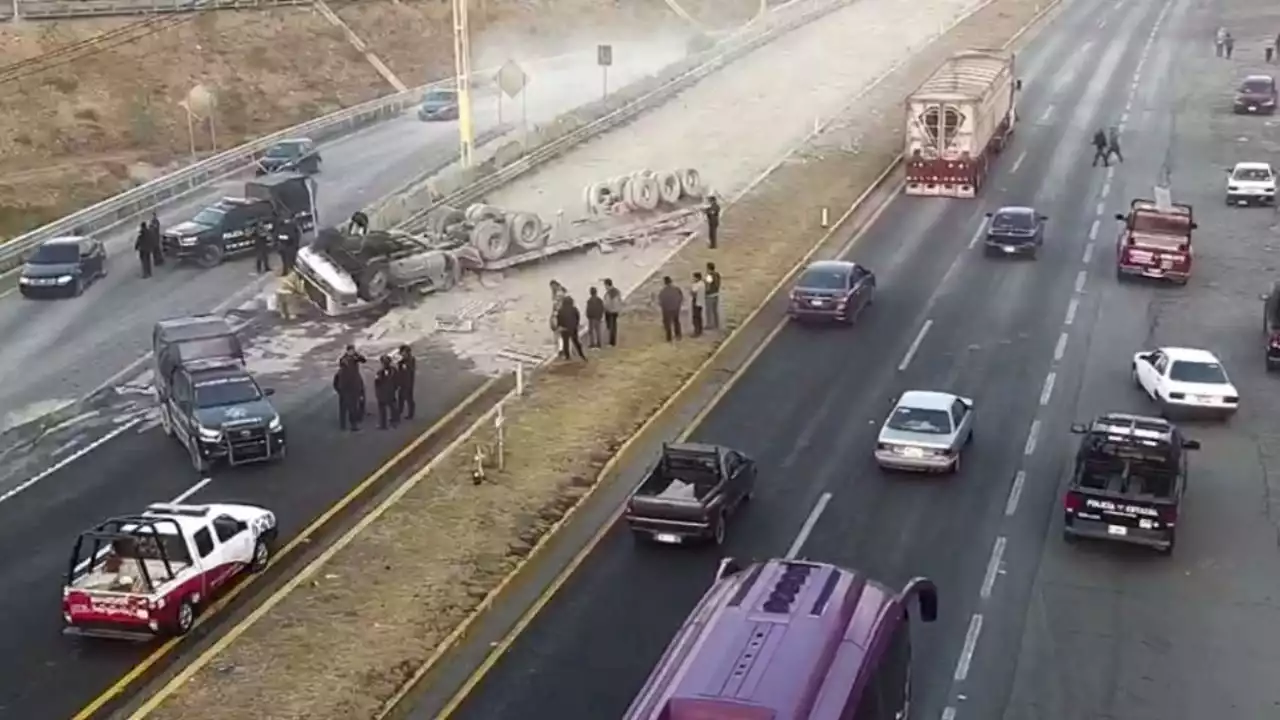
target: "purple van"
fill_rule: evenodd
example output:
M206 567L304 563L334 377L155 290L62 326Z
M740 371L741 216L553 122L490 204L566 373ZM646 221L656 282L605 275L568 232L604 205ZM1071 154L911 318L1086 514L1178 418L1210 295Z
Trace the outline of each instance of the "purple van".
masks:
M714 584L682 626L625 716L623 720L899 720L909 717L911 647L908 608L914 598L919 602L919 620L933 622L937 614L937 592L931 580L914 578L898 593L856 572L825 564L774 559L744 567L725 559Z

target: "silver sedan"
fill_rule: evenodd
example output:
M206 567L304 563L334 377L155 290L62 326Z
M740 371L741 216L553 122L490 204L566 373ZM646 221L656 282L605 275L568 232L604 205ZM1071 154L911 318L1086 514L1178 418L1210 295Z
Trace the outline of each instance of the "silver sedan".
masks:
M960 468L963 449L972 441L975 411L973 400L948 393L931 391L908 391L901 396L880 431L875 452L875 459L881 467L887 469L932 472L957 472Z

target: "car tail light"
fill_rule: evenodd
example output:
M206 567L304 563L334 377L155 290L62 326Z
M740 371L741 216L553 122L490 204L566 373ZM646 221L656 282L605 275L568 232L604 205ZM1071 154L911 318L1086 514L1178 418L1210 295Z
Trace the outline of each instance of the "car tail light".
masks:
M1068 492L1064 497L1064 510L1068 513L1076 513L1083 505L1081 496L1073 492Z
M1161 507L1159 510L1159 520L1167 526L1172 526L1176 525L1178 514L1177 506L1171 505L1169 506Z
M1168 394L1167 398L1171 400L1181 400L1185 399L1185 394L1178 392L1172 392Z

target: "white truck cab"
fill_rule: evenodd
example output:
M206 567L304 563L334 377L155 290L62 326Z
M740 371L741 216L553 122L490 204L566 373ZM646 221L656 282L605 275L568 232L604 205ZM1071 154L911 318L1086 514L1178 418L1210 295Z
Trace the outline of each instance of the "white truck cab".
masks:
M1226 202L1230 205L1241 205L1258 204L1269 205L1275 203L1276 189L1276 174L1268 162L1239 162L1229 172L1226 191Z

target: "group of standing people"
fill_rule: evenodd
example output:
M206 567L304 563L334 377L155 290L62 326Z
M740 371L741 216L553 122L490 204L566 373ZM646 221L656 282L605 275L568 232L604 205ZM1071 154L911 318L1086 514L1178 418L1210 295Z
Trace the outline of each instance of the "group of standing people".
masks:
M142 222L135 242L135 250L138 255L141 267L141 274L143 278L151 278L153 266L160 266L164 264L160 225L157 215L153 212L149 221Z
M1108 131L1098 127L1093 137L1093 143L1095 150L1092 166L1096 167L1100 160L1105 167L1109 167L1110 158L1114 155L1123 164L1123 157L1120 146L1119 130L1117 126L1111 126Z
M412 419L416 411L415 391L416 377L416 360L410 345L400 345L396 355L382 355L374 380L375 397L378 407L379 428L397 427L401 419ZM352 345L348 345L338 361L338 367L333 379L333 388L339 398L339 429L358 431L366 414L366 387L361 368L368 360Z
M260 274L271 271L269 256L274 233L276 242L276 247L281 259L281 276L287 276L293 271L302 238L302 232L296 220L277 217L260 223L253 229L256 269Z
M616 346L618 341L618 319L623 307L623 296L610 278L605 278L603 295L595 285L588 289L588 298L585 304L587 347L600 349L606 341L609 346ZM586 358L581 339L583 314L566 288L556 280L551 280L550 285L552 300L551 329L557 335L561 359L571 359L573 352L585 362Z
M1224 27L1219 27L1215 34L1215 49L1217 57L1230 59L1233 53L1235 40L1231 33Z
M705 272L694 272L689 287L689 318L693 337L699 337L707 330L716 330L720 328L720 296L722 288L722 278L714 262L707 262ZM662 287L658 293L658 300L665 337L668 342L683 339L682 319L685 294L670 276L663 276Z

